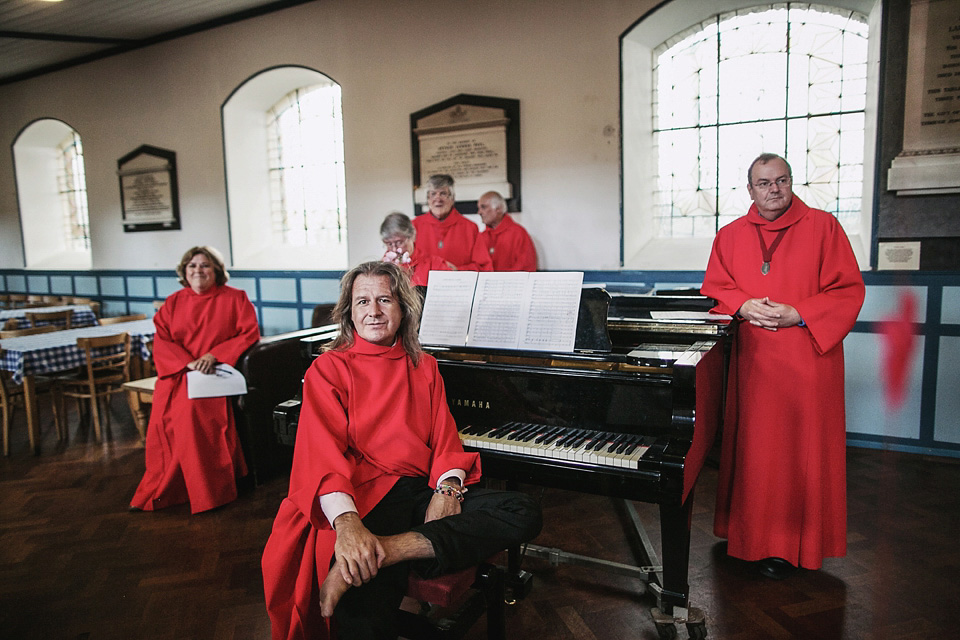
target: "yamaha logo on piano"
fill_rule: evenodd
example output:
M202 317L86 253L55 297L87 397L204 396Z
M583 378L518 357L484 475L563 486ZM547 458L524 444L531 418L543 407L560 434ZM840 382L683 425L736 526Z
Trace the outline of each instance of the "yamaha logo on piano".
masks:
M465 399L457 398L451 402L452 406L458 407L482 409L491 409L490 401Z

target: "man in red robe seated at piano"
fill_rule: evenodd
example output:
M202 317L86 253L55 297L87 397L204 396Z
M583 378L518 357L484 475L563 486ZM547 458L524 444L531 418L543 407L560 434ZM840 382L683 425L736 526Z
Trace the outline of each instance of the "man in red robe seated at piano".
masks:
M480 479L479 454L464 452L449 408L435 358L422 351L418 338L421 299L402 270L390 262L365 262L342 278L341 295L332 315L341 332L331 347L315 360L305 377L288 497L282 502L261 561L273 640L298 638L395 639L397 615L411 568L426 578L474 566L500 550L531 539L539 533L542 520L538 503L525 494L469 487Z
M792 193L792 172L786 160L774 154L762 154L749 167L747 189L754 202L747 214L721 229L716 237L700 293L718 300L715 311L741 319L732 353L714 529L717 536L728 539L728 555L757 563L762 574L779 580L795 572L797 567L820 569L824 557L842 557L846 551L846 514L844 376L842 341L854 325L864 298L864 283L848 239L835 216L809 207Z
M131 502L131 510L153 510L188 502L193 513L209 510L232 501L237 497L236 479L245 475L247 470L235 427L229 397L188 398L187 373L192 370L212 375L218 362L235 364L245 350L257 342L260 335L255 311L245 292L225 285L229 277L219 252L211 247L199 246L188 249L175 269L183 288L168 297L153 319L156 329L153 354L158 375L145 447L146 470Z
M430 213L414 217L413 224L416 229L418 246L427 256L438 256L447 262L450 270L483 271L492 271L492 265L487 246L481 237L477 225L460 214L454 207L455 200L454 179L448 174L438 174L430 177L427 183L427 202Z

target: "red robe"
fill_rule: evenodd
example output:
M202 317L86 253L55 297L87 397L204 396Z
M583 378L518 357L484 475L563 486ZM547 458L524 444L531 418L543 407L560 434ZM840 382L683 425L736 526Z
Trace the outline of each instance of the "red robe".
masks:
M403 266L407 269L411 276L412 284L419 286L427 286L429 274L430 270L450 270L445 260L437 255L430 255L420 249L419 245L415 245L414 250L410 263Z
M446 400L443 382L434 358L426 353L415 367L399 340L392 348L374 345L355 335L355 344L346 351L328 351L317 358L306 374L288 495L281 505L262 559L266 604L271 619L273 640L329 638L328 621L319 615L318 586L325 579L333 553L336 536L321 510L319 496L333 492L344 492L352 496L361 517L366 516L402 476L422 476L434 487L440 474L455 468L467 470L466 484L480 480L479 454L464 452Z
M186 364L209 352L222 362L234 365L244 351L259 340L259 331L254 308L243 291L227 286L216 286L199 295L187 286L168 297L153 319L156 329L153 355L158 375L146 440L146 470L131 502L132 506L145 510L155 510L189 501L192 513L211 509L234 500L237 495L236 478L246 475L247 470L235 428L229 397L187 399Z
M842 557L846 551L846 513L844 379L842 340L853 327L864 298L864 282L846 235L834 216L808 207L795 195L790 208L773 222L760 217L754 204L747 214L719 230L700 292L718 300L717 312L734 315L747 299L769 296L772 301L794 306L806 324L772 331L741 322L732 353L714 529L717 536L728 539L728 554L749 561L778 556L807 569L821 568L823 557ZM771 246L778 230L788 229L772 258L769 274L761 275L762 256L756 226L761 227L766 245Z
M492 271L492 264L485 243L479 239L479 230L475 224L463 216L455 208L441 221L429 213L414 217L412 222L417 232L416 247L431 256L438 256L454 265L457 270L480 271Z
M509 214L505 214L500 223L494 228L487 227L481 234L487 245L492 261L494 271L524 271L531 272L537 270L537 256L535 248L529 234L522 226L515 222Z

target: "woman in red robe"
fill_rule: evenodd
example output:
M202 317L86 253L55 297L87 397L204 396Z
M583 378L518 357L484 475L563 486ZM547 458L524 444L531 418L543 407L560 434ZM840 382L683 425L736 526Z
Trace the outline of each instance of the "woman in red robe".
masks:
M864 298L863 279L846 235L835 216L810 208L791 193L792 171L782 157L765 153L752 163L747 187L754 201L747 214L718 231L700 293L718 300L715 312L737 316L740 321L732 355L715 518L715 535L728 539L728 554L748 561L761 561L760 572L772 578L784 578L798 568L819 569L825 557L842 557L846 551L846 515L844 375L842 340L853 327Z
M415 286L428 286L429 271L441 270L446 271L453 270L453 265L438 255L429 255L416 245L416 231L408 216L399 212L392 212L386 216L380 228L380 234L386 250L382 260L398 265L406 271Z
M417 336L421 300L400 268L388 262L367 262L345 274L340 297L333 314L341 333L331 348L316 358L305 377L288 497L282 502L262 558L266 602L274 640L331 638L331 620L338 636L346 639L397 638L396 617L411 567L427 578L473 566L502 549L533 538L540 531L541 517L538 503L522 493L467 487L480 479L480 461L477 453L465 453L448 406L435 358L421 351Z
M154 317L156 329L153 354L158 376L146 439L146 470L131 502L131 509L148 511L189 502L192 513L209 510L232 501L237 497L236 479L248 473L234 423L229 398L219 397L189 399L187 395L187 372L193 370L212 375L218 363L235 364L244 351L259 340L259 332L255 310L244 292L226 285L228 275L218 252L210 247L194 247L185 253L176 270L183 288L167 298Z

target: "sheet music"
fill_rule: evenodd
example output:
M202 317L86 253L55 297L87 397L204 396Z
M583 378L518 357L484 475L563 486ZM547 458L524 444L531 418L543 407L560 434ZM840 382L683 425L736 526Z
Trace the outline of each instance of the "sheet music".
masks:
M530 273L522 272L481 272L478 276L476 289L473 300L473 312L466 344L479 347L506 348L515 348L518 342L523 304Z
M217 363L214 374L205 374L195 370L187 372L188 399L242 395L247 392L247 385L244 377L238 370L226 363Z
M583 278L583 272L538 272L529 274L526 290L523 298L526 302L521 319L521 330L517 345L519 349L533 350L564 351L572 352L575 346L576 332Z
M473 271L430 271L429 280L419 332L420 341L424 344L461 346L465 344L470 324L471 311L478 273Z

